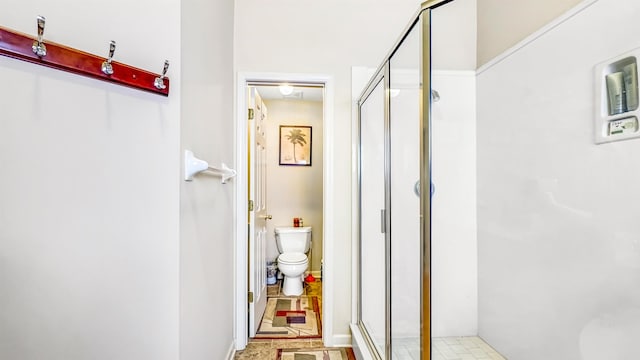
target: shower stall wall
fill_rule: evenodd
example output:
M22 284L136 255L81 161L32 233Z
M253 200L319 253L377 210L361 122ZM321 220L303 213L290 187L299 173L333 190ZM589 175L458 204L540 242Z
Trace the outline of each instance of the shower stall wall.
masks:
M430 359L431 337L430 316L431 282L430 265L431 203L430 144L429 135L432 97L430 55L431 24L430 19L432 10L450 1L426 1L366 87L358 102L358 123L359 145L358 149L359 237L358 322L351 327L354 334L354 346L359 357L375 359L407 359L411 358Z

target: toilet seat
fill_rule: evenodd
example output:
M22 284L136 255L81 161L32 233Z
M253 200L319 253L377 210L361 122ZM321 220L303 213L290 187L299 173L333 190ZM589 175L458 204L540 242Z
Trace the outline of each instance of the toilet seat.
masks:
M297 265L305 263L308 260L306 255L303 253L285 253L278 256L278 263L280 264L291 265Z

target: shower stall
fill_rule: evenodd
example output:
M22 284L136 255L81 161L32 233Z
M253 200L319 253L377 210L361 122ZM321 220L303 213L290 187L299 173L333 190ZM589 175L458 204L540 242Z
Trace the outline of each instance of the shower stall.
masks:
M638 40L640 8L635 0L585 0L505 52L476 68L476 13L466 18L464 7L476 2L464 0L442 1L426 1L361 92L357 105L358 200L355 289L357 306L351 328L355 352L358 359L399 360L407 359L614 360L640 359L640 221L640 185L637 65L640 49ZM497 14L496 4L483 20L487 21L511 15L507 11ZM611 106L622 100L622 111Z
M356 353L363 358L384 359L400 359L418 355L422 359L430 359L431 262L430 257L431 214L430 121L432 103L430 51L431 27L431 11L448 1L432 1L424 4L383 63L368 83L358 102L358 131L359 243L358 321L353 328Z
M451 63L441 54L432 53L434 47L445 49L453 63L460 56L455 44L444 44L448 27L466 28L460 22L465 20L452 18L447 10L456 1L426 1L411 21L394 47L365 87L358 101L358 231L358 295L357 322L352 325L356 354L363 359L450 359L451 354L473 349L476 355L494 359L503 359L497 352L477 336L477 266L475 170L475 70L445 70Z

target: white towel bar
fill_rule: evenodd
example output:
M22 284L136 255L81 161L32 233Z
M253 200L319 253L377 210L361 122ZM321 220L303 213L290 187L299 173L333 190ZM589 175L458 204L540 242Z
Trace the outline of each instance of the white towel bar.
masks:
M237 172L233 169L229 168L226 164L222 163L220 168L210 166L206 161L199 159L194 156L193 152L189 150L185 150L184 164L185 168L185 181L192 181L194 176L199 173L205 171L211 171L217 175L221 176L221 182L224 184L230 179L236 176Z

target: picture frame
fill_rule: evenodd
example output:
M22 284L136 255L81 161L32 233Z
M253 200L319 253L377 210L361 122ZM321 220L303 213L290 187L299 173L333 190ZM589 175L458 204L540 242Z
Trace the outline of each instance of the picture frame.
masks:
M280 125L279 132L279 165L284 166L312 166L312 126L292 125Z

